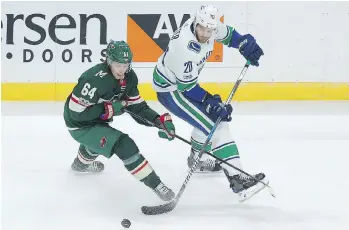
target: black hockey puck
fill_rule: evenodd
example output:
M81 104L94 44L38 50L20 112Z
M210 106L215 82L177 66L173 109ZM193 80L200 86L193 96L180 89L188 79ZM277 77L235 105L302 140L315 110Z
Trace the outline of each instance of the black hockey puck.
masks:
M127 219L123 219L121 223L124 228L129 228L131 226L131 222Z

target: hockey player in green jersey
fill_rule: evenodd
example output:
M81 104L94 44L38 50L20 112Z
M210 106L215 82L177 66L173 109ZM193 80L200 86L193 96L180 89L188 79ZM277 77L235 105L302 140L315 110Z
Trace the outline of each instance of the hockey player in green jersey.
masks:
M88 172L95 173L103 171L104 167L103 163L95 160L99 155L109 158L115 155L119 157L128 171L136 178L152 189L162 200L167 201L171 200L175 195L173 191L166 186L155 172L150 164L141 153L133 139L127 134L120 131L110 126L109 123L113 120L113 116L118 116L123 114L123 109L126 108L130 111L162 127L158 132L160 138L165 138L173 141L175 133L175 128L172 122L171 117L168 113L160 115L149 107L139 94L138 87L138 79L136 74L131 67L132 57L132 53L128 44L123 41L112 41L107 45L106 57L106 61L96 65L86 71L82 74L72 92L68 97L65 103L64 110L64 117L65 123L72 137L80 144L77 156L71 166L72 170L79 172ZM136 122L143 125L150 126L138 119L133 117Z

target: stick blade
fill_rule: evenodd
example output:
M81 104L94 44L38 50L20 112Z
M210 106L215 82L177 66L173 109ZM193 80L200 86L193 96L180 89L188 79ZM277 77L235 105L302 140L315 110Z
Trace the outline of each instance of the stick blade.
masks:
M157 215L167 213L171 211L175 208L176 204L175 202L171 202L163 205L153 206L142 206L141 209L142 213L146 215Z
M275 199L276 197L274 190L270 187L268 185L269 191L269 192Z

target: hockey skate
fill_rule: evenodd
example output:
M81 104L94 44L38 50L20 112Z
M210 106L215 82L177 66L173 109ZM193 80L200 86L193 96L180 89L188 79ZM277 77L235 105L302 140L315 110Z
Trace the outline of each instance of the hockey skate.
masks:
M229 176L225 169L224 172L226 175L229 181L230 185L230 187L233 191L233 192L237 194L239 198L239 202L241 203L249 199L256 194L262 190L266 187L265 185L244 174L238 174L233 176ZM263 173L259 173L255 175L254 176L254 177L262 181L266 184L268 185L269 181Z
M154 189L153 190L159 197L161 200L166 201L170 201L175 197L175 193L163 183L161 181L160 184Z
M222 168L218 163L216 160L209 158L204 159L206 160L202 160L200 159L194 172L199 173L212 173L222 172ZM195 156L196 158L194 151L191 150L191 154L190 155L187 159L187 163L189 168L191 168L193 165L195 161Z
M104 169L104 165L103 163L98 161L94 161L90 164L83 164L79 159L75 158L74 162L72 163L71 168L72 170L77 172L94 173L98 173L103 171Z

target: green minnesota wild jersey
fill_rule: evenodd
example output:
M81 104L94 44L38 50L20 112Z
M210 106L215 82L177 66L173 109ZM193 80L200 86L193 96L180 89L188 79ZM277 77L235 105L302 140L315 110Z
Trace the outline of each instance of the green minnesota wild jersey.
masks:
M68 97L65 103L64 110L64 119L67 127L71 129L92 126L96 124L106 123L112 120L103 120L99 117L104 113L104 102L111 102L117 100L124 100L128 102L127 109L148 120L153 121L159 114L151 109L139 94L138 85L138 79L136 74L132 69L125 74L125 78L121 80L117 80L112 74L108 66L104 63L100 63L85 71L80 77L77 84L73 89L72 93ZM134 118L139 124L148 125L137 119Z

